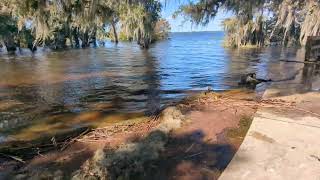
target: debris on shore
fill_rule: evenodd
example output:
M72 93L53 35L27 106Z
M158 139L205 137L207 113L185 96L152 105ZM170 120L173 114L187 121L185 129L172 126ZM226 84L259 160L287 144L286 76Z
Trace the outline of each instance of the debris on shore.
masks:
M247 131L250 126L253 115L259 106L283 105L288 106L293 105L285 102L263 102L254 92L238 90L219 93L213 92L206 92L186 98L180 102L165 108L156 116L134 119L91 130L73 138L61 149L36 156L15 168L15 172L6 173L12 179L32 179L42 177L49 179L147 179L181 179L192 177L197 179L202 178L217 179L220 174L230 161L243 140Z
M167 148L173 145L171 141L175 141L171 137L178 135L172 132L191 122L188 115L191 111L199 111L203 108L211 103L220 104L223 98L225 102L228 98L231 101L228 97L221 94L211 92L207 92L186 99L176 106L170 106L163 110L159 117L159 124L155 126L148 136L141 140L133 143L128 143L121 146L118 149L111 151L100 149L96 151L94 157L85 162L81 169L75 172L72 178L76 180L89 179L147 179L154 172L158 170L159 163L159 159L164 158L163 154L166 154ZM193 158L197 159L197 156L201 156L207 154L208 152L201 152L193 153L200 147L192 147L200 144L193 142L185 151L185 158ZM244 136L246 132L244 132L242 125L239 135ZM220 174L217 171L214 175ZM185 145L180 146L175 148L180 148ZM171 149L169 153L173 153ZM207 171L211 171L208 168ZM158 176L162 177L163 175Z
M123 145L116 150L112 152L113 151L106 152L102 149L97 150L93 158L85 162L84 166L73 175L72 179L76 180L97 179L141 179L144 174L147 170L146 168L149 168L148 163L158 159L160 157L160 153L163 151L168 140L168 135L172 130L180 128L182 123L183 117L182 113L178 108L174 107L168 107L161 113L160 118L161 123L155 127L155 128L146 138L141 141L133 143L130 143Z

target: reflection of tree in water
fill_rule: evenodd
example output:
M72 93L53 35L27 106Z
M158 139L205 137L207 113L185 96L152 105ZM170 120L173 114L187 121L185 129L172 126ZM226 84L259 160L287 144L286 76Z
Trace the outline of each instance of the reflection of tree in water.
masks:
M81 104L109 104L111 108L101 109L104 113L122 113L139 112L144 111L148 114L152 114L160 109L160 92L159 90L160 78L157 72L157 60L147 51L141 51L137 56L130 59L122 59L114 64L115 68L110 68L115 77L105 78L96 82L100 87L89 86L91 87L81 96L80 101ZM90 107L88 107L90 111Z
M160 77L158 73L157 72L158 67L158 63L157 59L153 56L151 55L149 51L143 51L143 54L145 58L146 64L145 68L146 68L144 77L144 81L147 86L146 92L147 94L147 98L146 107L147 113L153 114L157 112L160 108L161 99L160 94Z
M10 95L9 95L3 99L3 103L12 103L12 107L11 105L4 109L1 109L0 116L0 130L7 131L24 126L25 126L37 117L37 112L41 112L43 110L47 107L46 103L39 93L39 87L35 86L20 86L22 87L10 88Z
M306 91L314 89L313 85L317 77L319 77L319 64L305 64L304 67L302 62L300 62L303 57L304 53L303 49L294 49L296 48L289 49L269 48L264 50L251 49L237 50L229 50L229 56L230 60L228 72L227 74L230 74L231 81L238 80L233 78L237 78L244 74L254 72L256 73L258 78L267 79L271 79L275 82L277 82L279 86L283 85L282 81L292 81L297 80L300 82L293 82L296 83L300 83L302 87L299 86L299 91ZM301 81L295 78L300 74L300 67L302 70L301 77ZM261 87L263 88L261 83Z
M257 73L258 77L265 76L266 73L263 71L266 71L265 67L261 66L263 62L261 60L261 55L264 51L261 49L228 49L227 51L228 57L226 57L230 59L227 65L227 66L224 78L224 82L228 85L232 87L234 87L238 86L238 82L240 81L240 77L248 73Z
M315 88L319 89L320 87L314 87L314 81L320 78L320 64L305 64L303 68L301 80L301 84L303 84L302 89L303 87L303 91L306 91L315 90Z
M148 115L154 113L160 109L160 78L157 72L158 68L157 60L147 51L135 51L131 48L130 51L124 49L121 55L111 53L113 57L107 60L105 58L105 54L94 51L97 55L92 56L84 55L77 55L78 52L69 53L59 53L48 59L54 59L51 61L44 60L32 67L33 71L27 68L17 71L20 77L29 70L31 75L18 80L16 87L1 88L1 91L10 92L6 97L1 96L0 103L8 100L21 103L1 111L0 114L0 129L3 130L16 132L35 125L39 122L43 123L49 119L54 119L55 123L61 123L61 119L54 116L75 115L90 111L99 111L104 114L115 113L128 113L145 111ZM104 75L107 70L111 75ZM26 81L27 86L20 83ZM77 56L77 61L71 61ZM66 59L70 61L65 61L60 59ZM16 74L6 76L12 77ZM88 74L92 74L92 76L85 76Z

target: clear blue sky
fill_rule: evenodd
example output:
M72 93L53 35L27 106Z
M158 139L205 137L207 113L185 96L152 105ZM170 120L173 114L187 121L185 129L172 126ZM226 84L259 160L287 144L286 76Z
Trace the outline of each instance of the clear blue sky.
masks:
M188 22L185 22L183 17L180 17L180 16L175 19L172 18L172 14L178 9L181 4L188 2L188 0L167 0L167 2L165 5L165 0L161 0L159 1L163 3L162 17L168 20L171 26L171 31L174 32L180 32L201 31L222 31L223 29L221 25L221 21L226 18L231 16L231 13L229 13L223 10L219 12L215 18L206 26L205 27L201 26L192 25L192 23L187 21ZM196 0L192 0L190 1L194 1Z

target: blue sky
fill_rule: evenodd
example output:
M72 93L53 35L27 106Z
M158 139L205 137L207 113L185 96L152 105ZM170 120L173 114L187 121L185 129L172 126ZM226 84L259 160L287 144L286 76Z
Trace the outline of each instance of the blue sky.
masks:
M223 29L221 25L221 21L226 18L231 16L231 14L223 10L221 10L213 20L206 26L205 27L192 25L192 23L187 21L188 22L185 22L183 17L180 16L175 19L172 18L172 15L178 8L182 3L187 2L187 0L167 0L166 6L164 3L165 0L160 0L163 4L162 17L168 20L171 26L171 31L174 32L180 32L201 31L222 31Z

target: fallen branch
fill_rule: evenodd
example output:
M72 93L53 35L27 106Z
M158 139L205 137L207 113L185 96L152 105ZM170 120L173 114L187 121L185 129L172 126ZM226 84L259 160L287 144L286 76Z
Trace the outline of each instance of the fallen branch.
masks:
M204 151L202 152L201 152L187 156L186 155L185 159L188 158L194 157L202 154L206 152Z
M189 152L192 148L194 145L194 143L192 143L190 147L186 149L185 153Z
M74 142L78 139L83 136L87 133L89 132L89 128L84 131L79 135L73 138L69 141L65 142L62 146L60 150L61 151L65 150L70 144Z
M15 156L9 155L2 153L0 153L0 155L4 156L5 157L10 158L16 161L23 163L25 163L25 161L21 160L23 159Z

